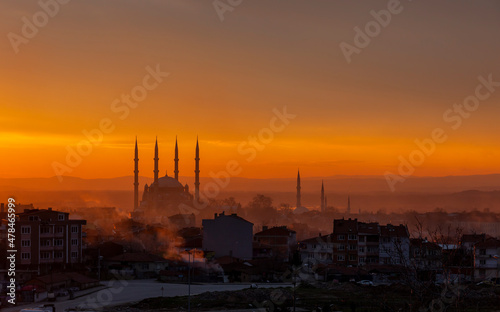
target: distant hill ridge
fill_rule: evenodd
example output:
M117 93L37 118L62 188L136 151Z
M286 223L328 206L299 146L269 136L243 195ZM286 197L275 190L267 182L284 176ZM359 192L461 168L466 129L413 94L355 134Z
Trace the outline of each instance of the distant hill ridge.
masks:
M0 179L0 188L4 191L43 191L106 190L133 190L133 176L127 176L112 178L87 179L75 177L65 176L61 183L56 176L48 178L18 178L10 179L4 178ZM396 193L404 192L429 193L456 192L489 191L500 190L500 174L490 174L488 175L454 176L436 177L410 177L403 183L396 184ZM390 192L386 182L384 176L349 176L307 177L302 174L301 185L303 192L319 192L322 179L325 185L325 191L336 192L359 193ZM238 191L257 192L261 191L272 192L295 192L296 177L284 178L259 179L236 177L231 177L230 181L224 191ZM182 184L186 183L193 189L194 177L179 177ZM139 180L141 192L145 183L151 183L153 179L148 177L140 177ZM210 182L218 182L209 177L201 177L201 187Z

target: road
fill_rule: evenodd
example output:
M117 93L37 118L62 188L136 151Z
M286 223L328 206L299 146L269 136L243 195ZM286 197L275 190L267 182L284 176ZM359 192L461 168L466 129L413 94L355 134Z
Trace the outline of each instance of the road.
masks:
M62 312L66 309L78 307L83 308L99 309L107 306L139 301L146 298L155 297L159 297L163 294L161 288L163 287L163 293L164 297L183 296L188 295L188 285L184 284L173 284L161 283L154 280L116 280L102 283L108 287L96 292L79 297L73 300L58 301L54 303L57 312ZM209 291L230 291L239 290L250 287L250 284L202 284L200 285L191 285L191 294L194 295ZM18 312L23 308L40 306L43 303L38 303L3 309L2 311L11 312ZM274 287L291 286L290 284L258 284L259 287L270 288Z

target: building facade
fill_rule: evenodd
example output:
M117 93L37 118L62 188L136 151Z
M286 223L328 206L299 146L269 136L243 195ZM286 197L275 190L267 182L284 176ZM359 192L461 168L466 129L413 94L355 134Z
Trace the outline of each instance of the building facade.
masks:
M334 220L333 241L334 252L333 263L339 265L354 266L358 266L358 223L357 219L338 219Z
M46 210L32 209L26 209L24 212L17 215L16 225L17 255L17 264L16 269L21 272L35 272L38 274L45 274L53 270L62 269L67 269L82 263L83 235L82 226L86 224L86 220L69 220L69 213L53 211L51 207Z
M299 249L301 260L306 265L310 268L317 264L329 264L333 263L333 233L328 235L322 235L304 240L299 243Z
M379 263L379 254L380 232L380 227L378 223L368 223L358 222L358 235L359 239L358 246L358 265L362 266L365 265L371 265Z
M391 265L409 265L410 249L410 241L408 229L406 226L402 225L396 226L389 224L385 226L380 226L379 262L380 264Z
M296 232L287 228L285 225L280 227L274 227L270 228L264 227L263 231L259 232L254 235L254 240L259 243L269 246L273 251L273 255L278 259L287 262L291 256L293 252L297 249Z
M215 214L214 219L206 219L202 220L203 234L203 243L202 241L203 250L207 252L214 252L215 257L217 258L225 256L229 256L246 260L251 260L253 253L253 223L250 222L234 214L226 215L224 212L220 214Z
M490 280L493 278L500 278L500 240L494 238L490 238L480 242L476 243L474 250L474 257L475 255L474 263L475 267L474 271L474 275L476 280Z

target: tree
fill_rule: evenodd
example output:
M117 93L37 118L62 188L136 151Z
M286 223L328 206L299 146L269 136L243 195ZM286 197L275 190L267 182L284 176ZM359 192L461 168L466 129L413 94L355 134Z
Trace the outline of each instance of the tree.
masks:
M260 221L260 223L267 224L274 221L278 217L277 210L272 206L273 202L272 198L261 194L257 194L247 206L247 217L256 224L256 221Z
M278 210L281 214L288 215L292 213L293 213L293 209L289 203L282 203L281 202L280 207Z

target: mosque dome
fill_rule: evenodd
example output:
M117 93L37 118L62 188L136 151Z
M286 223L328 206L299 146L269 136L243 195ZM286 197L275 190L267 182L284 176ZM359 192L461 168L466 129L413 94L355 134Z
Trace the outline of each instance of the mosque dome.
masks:
M293 212L295 214L301 214L309 211L309 209L305 207L301 206L300 207L296 207Z
M169 176L166 174L165 176L158 179L158 186L161 188L183 188L183 185L174 178Z

